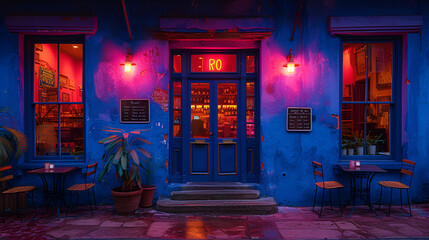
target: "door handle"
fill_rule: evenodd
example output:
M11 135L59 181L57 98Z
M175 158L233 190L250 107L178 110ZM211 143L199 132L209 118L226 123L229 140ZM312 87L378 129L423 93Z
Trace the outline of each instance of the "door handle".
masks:
M210 132L209 135L212 136L213 134L213 132Z

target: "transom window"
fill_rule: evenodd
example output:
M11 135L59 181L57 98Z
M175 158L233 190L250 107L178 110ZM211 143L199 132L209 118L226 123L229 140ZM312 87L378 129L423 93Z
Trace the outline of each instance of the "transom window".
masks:
M27 102L31 102L31 111L34 117L26 119L31 120L31 125L33 130L30 134L34 144L33 158L44 158L55 157L55 160L71 158L82 158L84 154L84 107L83 60L83 41L66 39L65 41L56 41L56 38L51 39L45 38L42 40L29 40L29 47L28 51L32 52L32 74L31 78L32 84L32 99Z
M399 95L394 92L400 89L399 78L400 70L398 66L398 41L394 40L387 40L361 41L344 41L342 45L342 87L341 108L341 136L342 158L353 158L357 155L371 157L375 159L391 158L399 152L395 150L400 148L399 138L400 132L400 127L398 128L400 120L400 100Z

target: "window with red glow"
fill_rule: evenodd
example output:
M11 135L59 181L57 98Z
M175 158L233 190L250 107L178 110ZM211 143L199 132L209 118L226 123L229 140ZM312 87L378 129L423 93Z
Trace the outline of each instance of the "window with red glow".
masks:
M393 155L392 143L396 140L392 138L398 135L393 133L394 129L392 127L395 120L391 114L399 104L395 104L394 97L392 91L394 83L393 79L395 66L394 61L394 55L395 51L393 42L354 42L352 43L343 43L342 84L341 124L342 140L341 144L343 148L342 155L379 155L384 156Z
M254 82L247 82L246 85L246 136L249 137L255 137L255 87Z
M255 56L251 55L247 55L249 56L246 56L246 73L255 73Z
M174 73L179 73L183 72L181 70L181 55L173 55L173 67Z
M237 68L236 55L232 54L200 54L198 55L191 55L191 72L237 72Z
M83 80L83 44L58 44L38 43L34 45L34 76L33 83L34 96L32 105L34 109L35 115L33 119L35 128L34 136L35 138L35 156L57 156L84 155L84 135Z
M181 82L176 82L176 80L173 84L173 136L176 137L181 137L181 129L182 111L181 106L182 102L181 87Z

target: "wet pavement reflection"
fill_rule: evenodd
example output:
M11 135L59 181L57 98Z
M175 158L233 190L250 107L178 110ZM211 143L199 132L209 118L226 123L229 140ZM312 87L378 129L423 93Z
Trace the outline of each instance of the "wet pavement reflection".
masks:
M195 214L171 214L158 212L151 208L139 209L135 214L128 216L120 216L116 214L113 206L100 206L91 217L90 210L83 207L79 211L57 221L55 212L45 213L36 220L32 219L31 211L24 216L23 224L14 216L9 217L0 226L0 239L78 239L82 238L99 239L123 239L127 238L142 239L146 238L155 239L351 239L374 238L429 238L429 205L414 205L413 209L414 217L409 217L398 207L393 207L392 216L387 218L385 211L378 211L382 218L377 218L364 206L356 208L356 213L351 217L339 217L338 209L327 209L323 218L319 219L310 207L279 207L279 212L271 215L261 215Z

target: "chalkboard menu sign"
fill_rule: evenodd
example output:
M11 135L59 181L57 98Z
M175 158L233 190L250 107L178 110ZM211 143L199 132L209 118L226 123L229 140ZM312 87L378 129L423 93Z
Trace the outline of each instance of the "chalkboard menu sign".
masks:
M312 109L309 107L288 107L287 110L287 123L286 127L287 131L311 131L312 129Z
M123 123L149 123L150 121L150 103L148 99L134 99L130 100L120 100L120 122Z
M55 87L55 71L40 66L39 69L39 86L42 87Z

